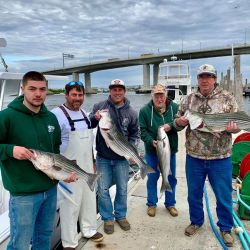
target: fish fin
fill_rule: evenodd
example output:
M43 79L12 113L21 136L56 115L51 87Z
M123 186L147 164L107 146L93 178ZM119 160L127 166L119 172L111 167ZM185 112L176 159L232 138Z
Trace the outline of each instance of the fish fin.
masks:
M62 168L55 165L53 165L54 170L59 171L63 170L62 169Z
M96 185L97 180L102 176L99 174L89 174L89 176L86 182L87 182L88 185L91 191L94 191L94 189Z
M155 173L155 170L150 166L144 163L140 170L140 174L142 179L144 179L148 172L149 173Z
M114 141L114 137L109 133L107 133L108 138L112 141Z

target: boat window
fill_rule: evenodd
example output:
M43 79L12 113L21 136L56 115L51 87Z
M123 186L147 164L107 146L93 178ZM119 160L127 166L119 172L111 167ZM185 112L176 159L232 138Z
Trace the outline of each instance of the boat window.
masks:
M9 80L2 80L1 87L2 85L0 92L4 91L3 96L3 105L4 106L0 107L0 110L6 108L9 103L16 97L19 95L21 82L20 80L13 79L15 80L7 79ZM5 86L3 90L3 84L5 81Z
M179 88L181 93L179 94L182 95L187 95L187 86L183 85L180 85Z
M178 78L186 78L190 75L189 74L188 70L187 65L183 65L179 64L181 65L164 65L160 66L160 70L159 75L163 76L167 76L167 78L173 78L178 76Z
M168 91L168 98L172 100L175 100L175 90L176 88L173 84L171 87L171 85L167 87Z

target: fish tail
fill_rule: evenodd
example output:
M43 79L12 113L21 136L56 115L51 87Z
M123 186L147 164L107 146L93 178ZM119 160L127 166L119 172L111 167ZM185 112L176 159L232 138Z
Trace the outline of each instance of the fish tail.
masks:
M162 180L161 190L160 188L160 193L161 193L165 192L166 188Z
M173 192L172 188L169 183L164 184L164 182L162 182L162 185L160 191L162 193L166 191L173 193L171 192Z
M149 173L155 173L155 170L150 166L144 163L143 163L140 170L140 174L142 179L144 179L148 172Z
M100 177L102 175L98 174L89 174L88 179L86 181L91 191L94 191L94 189L96 185L97 181Z

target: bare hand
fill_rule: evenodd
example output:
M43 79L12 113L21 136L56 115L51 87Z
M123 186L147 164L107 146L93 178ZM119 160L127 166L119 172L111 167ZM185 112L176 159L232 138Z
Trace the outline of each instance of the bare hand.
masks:
M101 118L100 110L98 110L94 115L95 119L99 121Z
M171 128L169 124L164 124L163 126L166 133L171 130Z
M13 151L13 156L15 159L22 160L30 160L31 158L35 159L35 156L32 151L24 147L18 146L14 146Z
M188 125L189 123L188 119L184 116L182 116L180 117L175 119L176 124L179 126L180 126L184 127Z
M129 159L129 164L132 165L136 164L135 160L132 158Z
M95 119L99 121L101 118L102 117L100 111L108 111L108 109L104 109L102 110L98 110L94 115Z
M155 140L153 140L153 145L156 149L157 145L157 141Z
M76 182L78 180L77 176L75 172L71 172L69 175L64 181L68 183L72 182Z
M237 123L233 122L235 121L231 121L227 124L226 129L226 131L230 133L236 133L240 131L239 127L238 127Z

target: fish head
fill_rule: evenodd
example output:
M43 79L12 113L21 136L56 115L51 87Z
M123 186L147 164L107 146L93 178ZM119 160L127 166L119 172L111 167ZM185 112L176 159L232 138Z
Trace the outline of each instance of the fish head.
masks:
M203 121L202 117L201 117L197 114L188 110L187 110L184 115L189 122L190 128L191 130L198 129L202 128L204 124L203 125Z
M31 158L30 160L37 169L44 170L49 169L54 165L54 161L50 154L46 152L43 152L38 150L30 149L33 153L35 157L35 159L33 159Z
M108 110L101 110L100 112L101 118L99 122L99 128L102 130L108 130L106 131L110 130L110 129L113 125L113 124L110 114Z
M160 126L158 129L157 136L157 140L162 140L166 137L166 133L164 129L164 126Z

